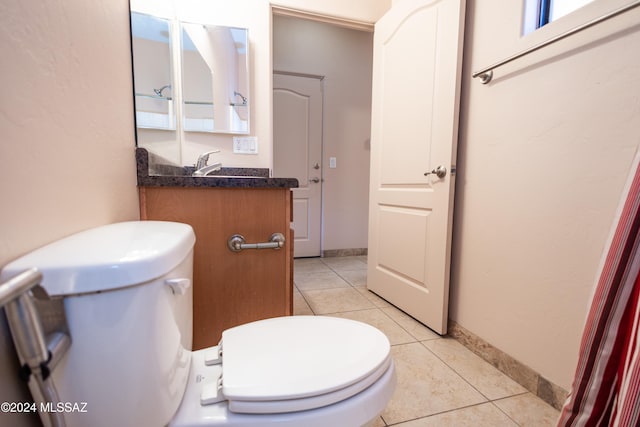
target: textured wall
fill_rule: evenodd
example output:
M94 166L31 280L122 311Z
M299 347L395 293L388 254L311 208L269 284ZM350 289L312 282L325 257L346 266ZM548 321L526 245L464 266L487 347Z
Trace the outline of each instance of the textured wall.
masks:
M4 59L1 66L4 82L0 106L0 266L31 250L72 233L99 225L138 218L138 203L136 187L128 2L124 0L93 1L66 0L42 2L5 2L0 7L0 54ZM30 398L17 374L17 359L2 315L0 323L0 401L24 401ZM37 416L0 413L0 425L16 426L38 424Z
M568 389L572 381L583 324L602 253L632 160L639 143L640 115L640 56L629 54L629 47L640 44L639 8L496 70L494 80L487 86L470 77L473 72L615 8L622 1L596 2L525 37L521 37L521 2L492 1L468 2L454 231L450 316L460 325L539 372L554 383Z

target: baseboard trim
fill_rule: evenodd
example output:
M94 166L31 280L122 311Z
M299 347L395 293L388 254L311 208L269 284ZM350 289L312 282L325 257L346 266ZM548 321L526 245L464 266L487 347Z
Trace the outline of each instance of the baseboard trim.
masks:
M368 254L368 248L353 248L351 249L342 249L326 250L322 251L322 257L335 257L356 256L362 256Z
M449 319L448 328L448 335L452 337L486 361L547 403L560 411L569 393L561 387L554 384L532 369L482 339L459 325L455 322Z

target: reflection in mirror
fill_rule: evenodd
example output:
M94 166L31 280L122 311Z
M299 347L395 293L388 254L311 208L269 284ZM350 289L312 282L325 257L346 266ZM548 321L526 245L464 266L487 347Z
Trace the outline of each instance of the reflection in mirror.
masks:
M168 20L136 12L131 12L132 47L134 70L134 83L136 114L136 124L137 128L165 129L172 130L176 128L176 123L172 95L171 37L170 30L170 24Z
M249 134L248 49L248 35L246 29L187 23L181 23L182 52L182 70L183 130L189 131Z

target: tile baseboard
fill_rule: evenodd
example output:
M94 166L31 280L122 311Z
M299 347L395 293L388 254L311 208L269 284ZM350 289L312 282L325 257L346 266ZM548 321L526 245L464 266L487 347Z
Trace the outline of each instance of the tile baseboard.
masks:
M567 397L568 392L545 378L535 371L462 327L452 320L449 320L448 329L448 334L473 352L550 405L560 411Z
M351 249L342 249L326 250L322 251L322 257L335 257L356 256L362 256L368 254L368 248L353 248Z

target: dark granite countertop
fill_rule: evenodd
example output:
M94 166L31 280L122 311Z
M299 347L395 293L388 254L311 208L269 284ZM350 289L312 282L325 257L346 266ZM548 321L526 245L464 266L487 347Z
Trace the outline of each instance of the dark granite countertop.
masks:
M149 152L143 148L136 148L137 178L139 187L201 187L224 188L297 188L299 184L296 178L270 178L268 168L224 168L205 177L196 177L190 176L194 168L186 166L182 167L178 166L153 164L153 169L156 174L149 175Z

